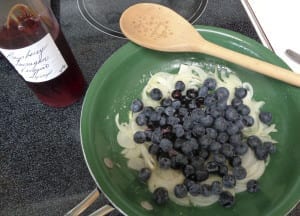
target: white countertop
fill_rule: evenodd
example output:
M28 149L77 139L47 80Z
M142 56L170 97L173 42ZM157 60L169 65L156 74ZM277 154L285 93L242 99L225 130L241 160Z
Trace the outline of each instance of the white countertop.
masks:
M290 59L285 53L288 48L300 54L300 29L299 25L300 19L300 1L294 0L287 0L283 1L273 0L241 0L262 42L265 46L271 49L287 63L295 73L300 73L300 64Z

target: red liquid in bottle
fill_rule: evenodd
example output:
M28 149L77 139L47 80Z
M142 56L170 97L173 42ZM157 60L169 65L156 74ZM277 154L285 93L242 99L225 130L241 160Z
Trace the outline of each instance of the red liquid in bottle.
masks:
M82 97L86 87L86 83L79 67L74 57L70 48L67 43L63 34L56 23L50 21L45 18L37 17L28 14L25 16L18 17L18 22L14 22L10 23L9 27L3 26L0 30L0 47L4 49L17 49L26 47L38 41L48 34L47 29L49 29L56 45L63 57L68 67L63 73L53 79L47 81L36 83L38 82L29 82L24 80L42 102L50 106L57 107L65 107L75 102ZM45 23L41 21L47 21Z

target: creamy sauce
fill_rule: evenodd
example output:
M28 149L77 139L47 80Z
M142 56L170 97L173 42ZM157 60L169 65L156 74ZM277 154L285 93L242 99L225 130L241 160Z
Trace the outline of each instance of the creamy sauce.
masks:
M220 72L205 72L200 67L194 66L181 65L179 72L177 74L173 74L162 72L157 73L151 77L147 84L144 88L142 92L141 98L145 106L150 106L155 107L160 105L159 101L154 101L148 96L151 89L158 88L163 92L163 97L170 97L171 93L174 89L175 83L180 80L185 83L186 89L193 88L199 88L207 77L211 77L216 79L218 87L225 87L229 90L230 94L228 101L232 100L234 93L235 87L244 87L248 90L246 98L243 99L244 104L248 105L251 111L250 114L255 120L255 124L251 127L243 129L244 136L256 135L260 137L262 141L269 141L276 143L269 134L277 131L274 123L269 126L262 123L259 119L260 108L264 105L264 101L255 101L253 98L253 89L250 83L243 83L233 72L229 73L224 71ZM161 170L156 161L148 152L148 147L151 143L137 144L133 141L133 134L145 128L138 126L135 121L136 114L129 112L129 119L128 123L119 123L119 115L116 115L116 121L119 131L117 138L119 145L125 149L121 152L128 161L128 167L135 170L139 170L144 167L150 168L152 173L148 183L149 190L152 192L158 187L165 187L168 191L171 200L180 205L207 206L212 204L218 200L218 195L212 195L207 197L200 195L195 197L189 194L184 198L177 198L174 194L173 190L175 185L183 183L184 177L182 173L173 169ZM256 159L253 151L249 148L246 154L242 156L242 165L247 171L247 175L245 179L241 180L237 180L237 184L234 188L229 190L233 194L245 191L247 182L251 179L259 179L265 171L267 163ZM216 180L220 180L219 176L210 176L207 180L201 183L210 183Z

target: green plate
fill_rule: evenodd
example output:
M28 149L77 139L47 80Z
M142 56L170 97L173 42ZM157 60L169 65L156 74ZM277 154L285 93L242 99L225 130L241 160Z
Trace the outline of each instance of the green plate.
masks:
M88 168L98 186L118 209L125 214L138 216L145 215L211 215L233 216L238 215L248 216L259 215L282 216L295 206L300 197L300 164L299 160L300 148L300 134L298 126L300 121L300 89L291 86L245 69L238 66L210 56L192 53L168 53L158 52L142 48L132 43L127 43L110 57L100 69L89 86L83 105L81 119L81 129L82 147ZM130 104L133 99L139 96L150 75L159 71L174 72L178 70L180 64L185 63L189 64L204 61L211 65L217 64L226 66L237 72L241 80L249 82L254 86L255 100L264 100L266 104L263 109L271 111L278 130L273 136L279 142L277 146L278 151L273 155L270 163L260 180L261 191L253 195L246 192L237 194L235 207L226 210L217 204L202 208L192 207L183 207L170 202L164 207L155 205L151 200L151 195L148 191L146 186L139 183L136 179L136 172L126 167L126 161L120 154L122 149L118 144L116 138L118 131L115 122L115 115L119 112L121 121L128 121L127 116ZM212 27L196 26L197 30L208 40L225 47L278 65L287 68L286 64L273 53L255 41L237 33L222 29ZM145 210L140 204L143 200L150 200L154 207L152 211ZM110 158L114 164L114 168L110 169L104 164L104 158Z

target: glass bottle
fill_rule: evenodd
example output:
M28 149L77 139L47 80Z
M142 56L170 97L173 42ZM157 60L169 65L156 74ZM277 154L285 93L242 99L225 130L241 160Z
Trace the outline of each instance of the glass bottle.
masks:
M8 60L39 99L43 103L53 107L65 107L75 102L82 97L86 88L86 83L81 71L61 30L58 23L49 6L42 0L0 0L1 4L0 11L0 51Z

